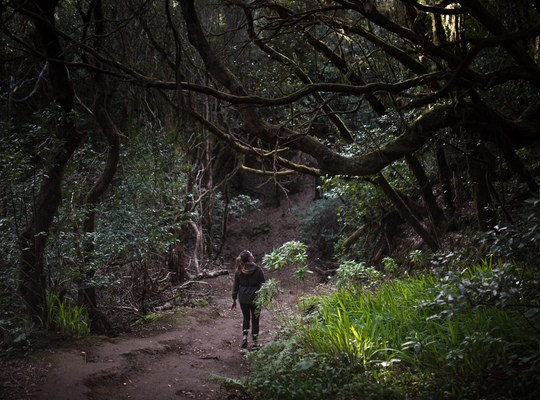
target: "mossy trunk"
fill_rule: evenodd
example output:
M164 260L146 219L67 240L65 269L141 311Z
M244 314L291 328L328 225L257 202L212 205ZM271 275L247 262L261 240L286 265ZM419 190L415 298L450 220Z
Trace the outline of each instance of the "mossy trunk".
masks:
M56 29L54 15L57 1L41 1L38 6L34 1L24 2L23 6L28 12L39 16L33 21L37 36L49 61L49 79L58 117L56 132L51 132L51 136L55 136L56 145L51 150L44 173L44 177L38 192L31 219L20 238L21 257L20 272L21 278L19 288L20 293L27 307L30 317L37 322L42 318L47 318L46 295L46 276L44 268L44 254L47 242L47 236L54 218L62 199L62 186L65 169L71 157L82 141L82 135L77 131L72 114L74 101L74 91L67 69L63 63L64 55Z

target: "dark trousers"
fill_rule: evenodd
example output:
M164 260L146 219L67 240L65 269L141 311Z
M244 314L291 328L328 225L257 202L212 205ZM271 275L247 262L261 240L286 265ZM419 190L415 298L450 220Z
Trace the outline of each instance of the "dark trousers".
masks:
M252 334L255 338L259 333L259 310L257 310L256 305L252 303L240 303L241 310L243 315L243 322L242 326L244 334L247 335L247 331L249 331L250 325L250 321L252 326Z

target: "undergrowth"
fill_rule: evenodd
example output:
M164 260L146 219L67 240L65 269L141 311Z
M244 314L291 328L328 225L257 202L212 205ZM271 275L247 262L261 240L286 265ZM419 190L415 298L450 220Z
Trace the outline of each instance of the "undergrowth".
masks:
M337 287L333 293L318 298L318 307L309 307L312 314L300 318L277 340L249 355L252 373L244 383L246 390L257 399L395 399L536 398L539 394L540 372L540 305L536 273L505 264L484 261L459 273L450 273L438 278L428 274L406 279L380 283L375 291L351 286Z

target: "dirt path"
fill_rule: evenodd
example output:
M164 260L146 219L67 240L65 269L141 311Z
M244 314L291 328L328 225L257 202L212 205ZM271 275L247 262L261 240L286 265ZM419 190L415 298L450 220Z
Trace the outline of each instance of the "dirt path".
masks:
M191 399L229 400L244 399L241 394L228 391L208 379L211 374L232 378L246 377L248 370L245 352L240 349L241 335L241 313L239 308L230 311L232 275L224 275L204 282L209 285L206 307L176 310L136 331L113 338L91 337L48 346L46 350L28 359L14 360L12 368L9 359L2 363L0 397L10 400L108 400L113 398L142 400ZM278 208L265 208L251 213L231 224L229 240L223 250L230 258L223 263L232 271L233 257L245 248L250 248L259 262L265 253L287 241L297 239L298 220L312 196L308 193L293 196ZM288 272L272 273L265 271L267 278L277 277L283 284L284 291L280 301L282 309L293 309L299 292L293 277ZM274 339L278 328L277 318L268 310L262 310L260 340L262 345Z
M210 373L231 378L239 378L247 375L247 364L243 353L240 348L241 334L241 319L239 310L229 310L230 276L221 276L210 282L214 289L209 306L190 310L186 314L170 314L170 320L155 321L151 332L138 337L121 337L113 339L103 339L91 344L82 342L68 348L51 351L43 360L48 366L45 383L35 390L30 398L37 400L63 400L86 399L96 400L116 398L141 400L154 399L216 399L235 398L234 393L228 393L217 383L208 380ZM274 317L268 311L263 314L261 321L261 344L273 338L276 326Z

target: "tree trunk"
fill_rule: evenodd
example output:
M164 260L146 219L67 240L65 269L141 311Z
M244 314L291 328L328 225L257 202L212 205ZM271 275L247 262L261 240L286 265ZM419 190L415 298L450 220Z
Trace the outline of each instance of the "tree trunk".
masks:
M386 180L383 175L379 172L374 182L392 203L403 219L408 222L430 248L431 250L436 251L439 249L439 245L433 236L422 225L414 216L403 200L395 191Z
M488 154L491 155L485 148L483 144L474 147L473 157L469 157L469 173L473 186L473 197L477 218L478 228L482 231L486 231L495 225L496 221L495 213L492 208L492 199L490 195L490 176L492 173L492 167L493 161L488 159Z
M508 164L517 174L527 186L533 194L537 195L540 189L540 185L536 182L535 178L525 166L519 157L511 147L507 144L500 144L499 146Z
M433 228L435 232L437 228L444 219L444 214L440 207L439 207L433 194L432 187L422 165L414 155L406 155L406 161L417 181L420 187L422 197L425 205L431 218Z
M47 235L62 198L62 186L65 168L72 155L81 142L82 137L76 128L74 118L69 114L73 111L74 97L74 90L66 68L61 62L64 58L64 53L55 29L55 21L54 17L56 1L40 1L38 6L35 1L27 1L23 5L29 12L39 15L42 19L36 18L34 22L37 35L50 62L49 74L52 95L55 99L59 116L56 135L56 145L51 151L39 191L30 222L20 237L21 259L20 271L21 279L19 290L31 317L35 321L47 317L46 296L46 281L44 269L44 252L46 247Z
M442 186L443 192L443 200L447 209L453 212L455 209L453 198L453 194L451 180L450 170L449 170L443 143L439 140L437 143L436 157L439 176L439 179Z
M180 233L177 235L180 243L176 243L170 247L167 257L167 263L168 269L171 274L171 283L175 285L182 282L186 280L187 276L186 266L185 259L185 245L182 244L186 241L184 237ZM183 228L182 231L186 231Z
M105 74L99 72L94 75L95 89L93 109L95 117L108 144L107 160L104 168L85 199L85 206L88 211L83 226L83 232L86 238L95 231L95 222L96 214L94 210L96 205L100 202L103 195L110 186L117 169L120 156L120 140L118 131L109 113L110 101L108 79ZM91 321L91 329L97 332L110 331L112 328L106 316L98 310L96 287L87 285L83 282L83 292L79 301L87 308ZM97 41L104 36L102 5L101 1L96 1L94 11ZM94 246L90 242L85 248L85 262L93 256ZM86 278L92 278L95 274L95 270L91 270L86 273ZM97 46L101 46L98 41Z
M224 183L223 194L224 198L223 199L224 203L223 208L223 214L221 224L221 228L220 233L221 235L219 247L216 253L216 258L220 255L223 249L227 235L229 216L230 192L230 186L228 181Z
M194 221L190 219L189 223L195 234L196 239L196 243L193 252L193 261L195 268L197 274L201 273L199 262L199 258L204 254L204 239L202 227Z
M398 211L392 210L381 217L379 222L381 234L380 238L373 248L371 258L371 262L378 263L382 260L384 253L388 254L392 250L391 247L393 239L399 232L399 227L403 220Z

